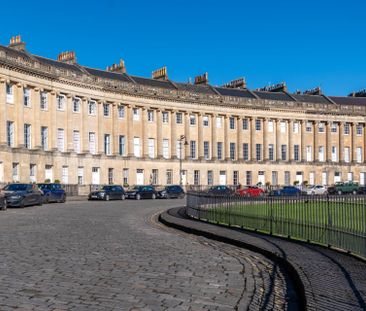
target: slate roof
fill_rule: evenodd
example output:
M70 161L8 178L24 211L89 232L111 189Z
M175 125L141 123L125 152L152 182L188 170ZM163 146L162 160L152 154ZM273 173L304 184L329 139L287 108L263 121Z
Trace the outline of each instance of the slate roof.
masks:
M270 92L254 91L254 92L259 98L267 100L271 100L288 101L294 101L294 99L290 96L285 93L281 92Z
M251 94L248 90L244 89L238 89L219 87L215 87L215 90L218 91L221 95L226 96L239 97L255 99L256 97Z
M366 97L341 97L329 96L329 98L337 104L340 105L358 105L365 106L366 104Z
M291 94L297 101L302 102L306 102L323 104L327 104L331 103L326 97L319 95L311 95L295 94Z

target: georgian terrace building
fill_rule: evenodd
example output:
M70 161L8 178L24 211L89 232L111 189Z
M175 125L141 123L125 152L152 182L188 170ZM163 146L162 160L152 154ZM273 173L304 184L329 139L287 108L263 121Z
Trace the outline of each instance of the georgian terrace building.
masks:
M165 68L155 71L152 79L127 75L123 61L110 67L105 71L77 65L74 52L61 53L57 61L30 54L19 36L12 38L9 47L0 46L0 182L57 180L70 184L102 184L106 183L143 184L167 184L180 182L180 157L182 161L182 179L184 184L254 184L258 182L276 184L291 184L295 181L302 182L329 184L342 180L353 180L365 183L366 136L365 131L366 102L365 93L360 92L347 97L327 97L317 89L301 94L288 94L285 84L254 91L247 89L242 78L220 88L208 84L207 74L197 77L194 84L173 82L168 79Z

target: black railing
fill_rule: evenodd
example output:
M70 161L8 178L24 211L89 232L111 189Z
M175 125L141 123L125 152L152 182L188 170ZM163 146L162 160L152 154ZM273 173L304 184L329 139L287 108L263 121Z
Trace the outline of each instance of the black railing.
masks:
M187 214L195 218L215 223L224 224L230 226L240 227L272 234L340 248L366 258L366 195L316 195L283 196L243 197L233 194L216 194L201 190L190 190L187 194Z

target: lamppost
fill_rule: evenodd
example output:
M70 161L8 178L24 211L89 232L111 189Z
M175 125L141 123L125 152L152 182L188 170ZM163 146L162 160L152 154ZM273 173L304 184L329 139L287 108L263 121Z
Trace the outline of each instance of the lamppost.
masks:
M179 169L180 175L180 186L183 186L183 178L182 161L182 145L184 140L184 146L187 146L188 144L188 142L184 139L186 139L185 135L181 135L179 140L179 144L180 148L179 153L180 153L179 157L180 171Z

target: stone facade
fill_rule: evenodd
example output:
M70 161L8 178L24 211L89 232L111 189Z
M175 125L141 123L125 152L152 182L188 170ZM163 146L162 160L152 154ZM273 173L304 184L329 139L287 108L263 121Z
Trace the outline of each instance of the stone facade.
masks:
M365 178L366 141L365 128L366 106L360 104L357 98L350 104L339 104L329 97L316 95L303 96L304 101L284 92L289 100L265 99L270 92L254 92L246 90L250 96L246 97L224 95L209 85L195 86L197 91L187 90L188 86L168 81L161 81L155 85L155 80L145 79L141 81L124 73L113 73L127 79L113 79L99 71L97 75L90 74L86 67L37 57L15 48L0 47L0 182L58 180L70 184L115 183L124 184L150 183L163 184L180 182L180 163L183 167L183 184L238 184L254 184L258 182L276 184L291 184L295 181L303 182L331 184L338 180L352 179L364 184ZM169 83L170 87L161 87L159 83Z

